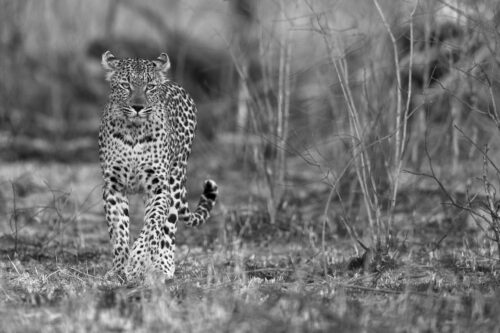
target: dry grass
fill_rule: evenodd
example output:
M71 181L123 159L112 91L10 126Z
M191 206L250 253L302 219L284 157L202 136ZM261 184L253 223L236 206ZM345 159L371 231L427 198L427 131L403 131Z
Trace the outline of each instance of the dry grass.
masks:
M198 230L180 228L176 278L164 285L125 287L104 280L103 275L110 266L111 258L98 193L89 192L89 179L98 184L99 176L95 166L69 168L57 164L38 169L38 176L49 176L57 171L62 180L51 179L54 184L70 192L66 205L58 208L60 216L68 216L55 239L49 243L41 242L54 221L43 219L38 221L20 220L18 251L14 253L13 233L5 231L1 241L0 268L1 275L0 308L1 317L10 319L0 321L0 332L135 331L208 332L276 332L331 331L355 332L367 330L376 332L399 331L494 331L500 329L498 287L499 283L498 262L494 257L495 246L492 242L478 243L477 236L465 237L460 230L450 231L451 222L433 211L434 221L429 222L431 215L418 217L407 215L401 235L401 243L396 252L388 254L393 260L389 263L382 261L365 272L350 261L356 254L348 240L329 233L326 249L326 276L320 245L317 241L321 229L309 231L305 222L297 219L295 228L281 230L264 217L248 211L246 228L236 228L242 217L229 212L232 202L223 198L220 204L226 212L218 211L207 226ZM52 200L52 192L40 186L37 195L32 182L24 196L18 199L18 208ZM235 192L242 186L233 180L221 180L226 192ZM7 191L11 183L2 187L8 203L8 215L12 213L12 198ZM274 231L267 237L261 233L266 228ZM140 220L140 209L136 209L135 220ZM60 180L72 183L70 190ZM76 211L82 218L73 218ZM135 233L140 226L136 222Z
M498 274L493 272L489 266L461 267L449 258L431 263L423 258L406 258L400 268L365 275L347 270L339 257L331 257L330 273L326 278L322 274L321 261L306 247L296 245L283 248L280 255L275 247L266 252L254 247L239 251L236 257L223 248L200 251L179 264L175 280L167 284L147 287L127 288L110 284L101 278L110 261L109 256L104 255L78 259L73 258L34 260L27 257L12 261L4 254L2 258L2 301L0 307L3 319L0 329L4 332L49 331L89 331L93 332L112 331L259 332L274 331L290 332L339 330L344 331L457 331L495 331L500 328L498 290Z

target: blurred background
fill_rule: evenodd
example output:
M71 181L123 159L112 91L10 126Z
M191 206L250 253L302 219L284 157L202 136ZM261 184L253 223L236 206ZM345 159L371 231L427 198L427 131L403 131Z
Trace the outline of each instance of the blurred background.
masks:
M0 0L0 332L69 332L80 326L80 331L281 332L437 332L444 331L499 332L500 282L500 110L500 0ZM119 285L104 277L112 263L112 252L104 215L97 140L101 114L110 92L100 61L106 49L118 57L156 58L165 51L173 64L169 75L191 94L198 108L198 130L188 165L187 190L191 209L199 200L204 179L216 180L220 194L209 221L197 230L179 225L176 235L176 271L174 281L143 286ZM144 206L141 195L130 196L131 237L137 236L143 226Z
M436 215L435 207L423 204L418 195L438 188L426 185L426 177L411 177L400 170L425 171L431 158L441 179L448 180L453 191L465 191L463 186L482 165L483 154L476 148L487 145L492 159L499 154L497 111L499 103L499 4L493 0L447 0L395 1L389 0L371 1L325 0L259 1L251 0L203 1L67 0L0 0L0 183L0 212L10 222L16 198L49 188L54 200L54 188L70 191L80 207L91 192L95 199L95 210L100 220L97 138L100 117L109 90L99 61L103 52L110 49L115 56L154 58L167 51L172 63L171 77L189 90L199 109L198 131L188 180L192 201L198 197L202 180L210 176L221 184L221 202L214 219L240 226L266 223L282 225L288 232L294 223L300 234L314 234L322 216L328 216L327 229L338 234L345 230L342 220L349 220L363 228L374 211L390 211L396 174L401 183L396 188L404 220L419 209ZM378 208L361 209L368 194L362 179L363 169L368 171ZM40 213L35 208L26 222ZM359 157L367 158L368 167Z

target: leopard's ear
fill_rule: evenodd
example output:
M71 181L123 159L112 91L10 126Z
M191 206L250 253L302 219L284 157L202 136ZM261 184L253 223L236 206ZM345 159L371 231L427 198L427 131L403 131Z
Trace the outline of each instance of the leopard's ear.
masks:
M155 64L161 76L166 79L166 75L171 66L169 58L167 54L165 53L161 53L161 54L157 59L153 61Z
M109 81L117 68L118 62L118 60L109 50L104 53L103 52L101 63L103 67L106 71L106 79Z

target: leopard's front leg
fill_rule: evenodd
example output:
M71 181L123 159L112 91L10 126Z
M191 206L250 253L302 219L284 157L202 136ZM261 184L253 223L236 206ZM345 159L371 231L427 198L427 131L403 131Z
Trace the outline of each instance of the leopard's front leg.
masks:
M161 273L167 278L172 278L174 274L175 268L174 254L175 250L175 239L176 225L178 217L177 211L172 205L169 186L164 175L165 173L158 170L146 169L145 174L146 193L147 193L144 222L144 226L138 238L135 242L133 246L129 265L127 269L128 277L133 280L143 278L145 274L155 273L156 272Z
M114 176L105 177L105 184L103 190L104 205L109 236L110 236L113 252L113 267L107 274L108 277L115 274L124 280L125 274L125 269L128 261L129 253L129 204L123 188Z

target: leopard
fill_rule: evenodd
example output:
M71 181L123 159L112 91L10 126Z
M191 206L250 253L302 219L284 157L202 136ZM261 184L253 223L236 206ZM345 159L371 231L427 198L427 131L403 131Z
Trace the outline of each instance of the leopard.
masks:
M103 198L105 215L113 256L112 267L105 276L116 277L121 281L143 281L148 274L173 279L175 268L175 237L178 220L188 226L196 227L205 223L210 216L218 195L218 187L215 181L209 179L204 182L202 194L194 211L190 211L187 200L186 181L187 164L194 138L197 124L197 109L192 98L181 85L170 79L169 72L171 65L168 55L164 53L154 60L138 58L117 58L109 50L102 54L101 64L110 87L109 97L101 117L98 140L99 158L103 179ZM130 234L129 195L138 193L144 197L144 224L130 250Z

